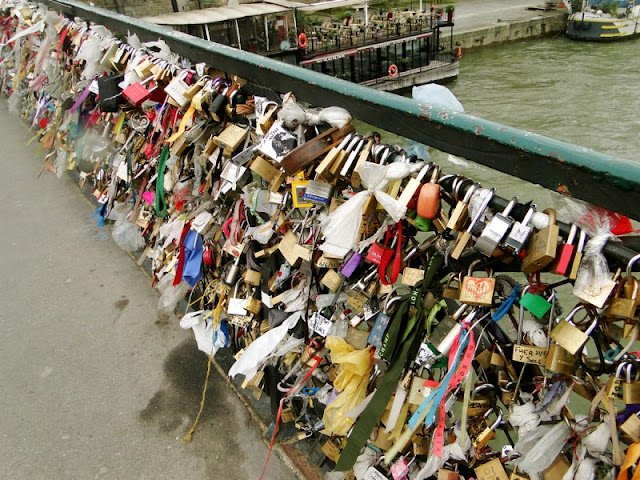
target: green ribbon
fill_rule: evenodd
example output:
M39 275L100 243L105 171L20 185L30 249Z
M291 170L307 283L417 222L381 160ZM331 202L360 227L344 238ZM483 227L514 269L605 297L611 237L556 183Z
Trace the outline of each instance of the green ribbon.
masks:
M393 318L385 336L380 352L381 357L388 361L389 366L370 402L358 418L349 436L348 441L336 465L336 471L347 471L351 469L389 402L402 373L409 363L415 359L426 327L425 322L425 312L422 303L427 290L434 280L442 265L444 258L439 254L433 254L424 279L420 285L401 301L400 305L395 310ZM406 323L405 317L411 306L416 304L418 308Z
M165 217L167 213L167 206L165 198L164 185L164 177L166 169L166 162L169 156L169 145L164 145L159 158L158 170L157 174L156 183L155 208L157 217Z

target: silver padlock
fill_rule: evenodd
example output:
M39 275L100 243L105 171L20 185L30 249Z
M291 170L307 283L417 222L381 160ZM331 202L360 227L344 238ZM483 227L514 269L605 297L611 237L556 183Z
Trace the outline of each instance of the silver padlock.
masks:
M532 217L536 210L536 205L532 205L521 222L515 222L505 241L505 245L513 250L513 254L518 254L522 249L528 240L532 232L532 228L528 225Z
M356 158L362 149L365 143L365 139L360 137L359 141L353 150L351 151L348 150L348 157L341 170L339 174L343 176L347 176L352 167Z
M224 279L224 283L228 285L233 285L236 281L238 277L240 270L240 262L242 258L246 245L243 245L242 251L240 253L236 258L234 262L229 269Z
M476 242L474 249L490 258L507 233L514 222L509 216L510 212L517 203L517 197L513 197L504 210L500 213L496 213L487 224Z

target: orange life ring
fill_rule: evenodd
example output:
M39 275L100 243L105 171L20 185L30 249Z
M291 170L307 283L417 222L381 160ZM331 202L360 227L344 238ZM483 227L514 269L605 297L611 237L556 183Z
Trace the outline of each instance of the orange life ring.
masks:
M460 59L462 55L461 52L461 47L458 46L456 49L456 58Z
M305 33L303 32L304 33L300 33L298 37L298 43L301 48L306 48L308 42L307 41L307 37Z
M390 77L397 77L398 73L398 69L396 65L395 64L391 64L388 69L388 73Z

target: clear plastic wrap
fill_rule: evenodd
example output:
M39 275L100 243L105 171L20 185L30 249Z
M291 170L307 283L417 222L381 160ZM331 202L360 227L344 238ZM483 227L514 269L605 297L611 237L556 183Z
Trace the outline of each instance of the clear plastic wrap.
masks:
M119 247L126 251L132 252L140 250L146 245L146 241L142 236L142 228L135 224L127 221L127 217L130 212L126 205L122 204L116 204L112 210L109 218L115 218L115 223L112 230L112 237Z
M463 106L456 97L447 87L437 84L427 84L425 85L414 86L412 89L412 98L418 103L426 105L431 105L449 110L453 112L464 112L464 108Z
M530 448L523 450L519 450L523 455L518 460L518 468L526 473L535 473L544 471L551 465L565 445L572 432L569 426L563 420L551 428ZM542 428L538 428L531 433L536 433Z
M401 179L422 168L424 162L419 162L411 164L401 163L395 163L388 165L380 165L369 162L364 162L359 171L366 189L356 194L350 199L339 207L321 222L322 230L325 240L320 249L333 255L343 256L354 246L358 238L363 208L370 197L374 195L379 204L383 207L394 222L400 221L406 213L406 207L383 191L391 181Z
M323 123L327 123L333 127L341 128L350 123L352 118L348 111L343 108L335 106L322 109L317 112L311 111L307 111L307 121L309 125L318 125Z
M167 318L172 316L179 301L184 298L191 287L187 282L183 281L176 286L172 285L174 276L166 275L162 279L165 283L165 288L158 301L157 310L160 317Z

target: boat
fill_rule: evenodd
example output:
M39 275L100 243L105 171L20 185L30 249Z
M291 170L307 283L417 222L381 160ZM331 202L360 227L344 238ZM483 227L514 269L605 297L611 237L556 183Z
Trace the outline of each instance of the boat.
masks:
M586 0L583 4L581 11L571 13L568 19L566 33L569 38L576 40L597 41L601 42L622 40L640 36L640 0Z

